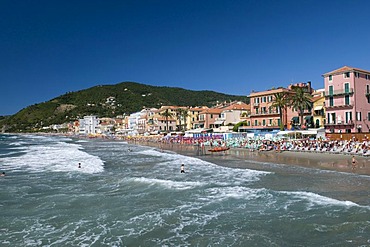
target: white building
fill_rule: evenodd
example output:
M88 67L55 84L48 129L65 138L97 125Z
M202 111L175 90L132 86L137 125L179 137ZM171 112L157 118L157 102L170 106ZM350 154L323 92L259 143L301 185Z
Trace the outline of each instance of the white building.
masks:
M80 128L79 133L82 134L96 134L99 124L98 120L96 116L84 116L84 118L79 120L79 124Z

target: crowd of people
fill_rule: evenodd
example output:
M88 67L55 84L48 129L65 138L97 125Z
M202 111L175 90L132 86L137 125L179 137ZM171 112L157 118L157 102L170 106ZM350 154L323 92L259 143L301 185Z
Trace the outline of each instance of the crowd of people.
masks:
M251 138L247 137L243 138L231 138L224 140L224 139L208 137L195 138L191 137L176 136L174 137L154 137L150 138L136 137L129 139L132 141L142 141L166 143L185 145L194 145L214 147L244 148L253 151L272 151L281 152L285 151L300 152L315 152L335 154L339 154L357 155L370 157L370 140L314 140L310 139L292 140L277 139L273 140L269 140L258 138Z

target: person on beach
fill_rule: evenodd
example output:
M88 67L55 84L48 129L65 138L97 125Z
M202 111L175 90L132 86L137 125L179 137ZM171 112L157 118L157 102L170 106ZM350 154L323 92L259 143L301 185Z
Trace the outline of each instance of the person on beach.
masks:
M81 168L81 163L78 163L78 168Z
M180 173L185 173L184 164L182 164L180 169Z
M352 156L352 169L353 171L356 167L356 166L357 160L356 162L355 156Z

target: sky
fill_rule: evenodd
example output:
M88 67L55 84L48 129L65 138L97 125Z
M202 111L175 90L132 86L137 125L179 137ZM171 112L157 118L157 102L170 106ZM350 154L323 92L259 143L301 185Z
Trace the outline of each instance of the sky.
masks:
M370 0L293 0L108 0L36 0L0 0L0 115L11 115L30 105L47 101L68 92L82 90L98 85L111 85L126 81L132 81L150 85L176 87L192 90L208 90L235 95L248 95L253 91L262 91L281 86L286 87L292 83L311 81L314 89L324 88L322 74L346 65L370 71Z

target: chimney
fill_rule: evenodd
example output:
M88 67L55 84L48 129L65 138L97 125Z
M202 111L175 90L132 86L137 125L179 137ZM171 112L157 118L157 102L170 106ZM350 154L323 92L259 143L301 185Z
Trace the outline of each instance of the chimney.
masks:
M308 87L308 92L312 93L311 82L312 81L308 81L307 83Z

